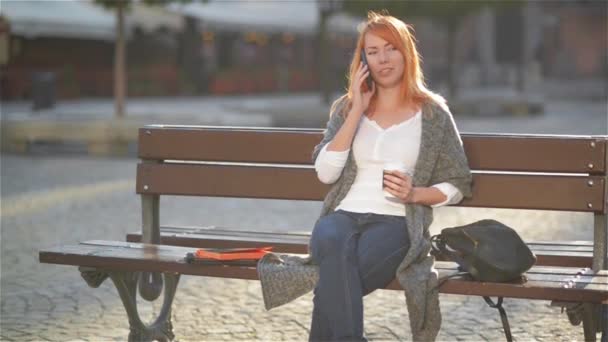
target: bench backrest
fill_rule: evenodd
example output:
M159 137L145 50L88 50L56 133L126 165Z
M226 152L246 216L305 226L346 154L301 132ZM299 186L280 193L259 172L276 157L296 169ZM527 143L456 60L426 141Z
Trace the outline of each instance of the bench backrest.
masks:
M210 196L300 200L322 200L330 186L318 181L313 167L311 154L314 146L322 139L323 129L257 128L193 126L168 126L152 125L139 129L139 156L142 160L137 169L136 191L143 196L144 224L144 241L153 242L157 239L155 230L146 235L146 224L158 226L158 195ZM594 269L605 269L608 264L606 249L608 238L606 215L608 211L608 136L585 136L506 134L477 134L463 133L462 137L466 154L474 174L473 198L461 201L457 206L526 209L557 210L593 213L595 222L594 239Z

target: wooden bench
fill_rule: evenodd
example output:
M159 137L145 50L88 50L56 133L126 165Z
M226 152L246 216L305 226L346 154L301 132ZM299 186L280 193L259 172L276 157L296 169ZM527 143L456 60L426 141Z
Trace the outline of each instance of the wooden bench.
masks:
M272 245L274 252L302 254L308 254L308 242L310 238L310 233L284 233L285 229L281 229L277 232L269 231L249 231L232 228L209 226L211 227L186 227L164 226L160 227L161 235L161 244L177 246L203 248L209 247L218 248L248 248ZM592 268L593 260L593 241L533 241L526 243L537 257L536 265L567 267ZM142 242L142 235L140 231L127 234L127 242Z
M171 306L180 275L193 275L257 280L255 266L215 266L188 264L183 260L186 253L200 247L274 246L276 252L305 253L309 235L270 232L248 231L246 227L227 228L205 227L159 227L160 195L227 197L296 200L322 200L330 187L317 181L311 160L312 148L323 138L321 129L244 128L152 125L139 130L139 156L142 160L137 169L136 191L142 198L143 227L140 233L128 234L128 242L95 240L69 246L61 246L40 252L40 262L80 266L81 274L90 286L97 287L109 276L115 283L129 317L131 340L172 339ZM606 250L608 243L608 165L608 136L571 136L484 134L462 134L466 152L474 175L473 198L457 205L467 207L557 210L593 214L593 241L547 241L528 242L538 257L538 264L527 273L526 283L484 283L455 278L447 281L440 289L441 293L549 300L568 309L570 321L575 325L583 321L585 340L596 340L596 332L603 331L603 341L608 335L608 259ZM143 324L137 312L136 297L138 291L145 300L156 300L164 287L163 306L156 321L150 325ZM442 272L454 272L455 264L439 261L436 266ZM400 289L395 280L387 289Z

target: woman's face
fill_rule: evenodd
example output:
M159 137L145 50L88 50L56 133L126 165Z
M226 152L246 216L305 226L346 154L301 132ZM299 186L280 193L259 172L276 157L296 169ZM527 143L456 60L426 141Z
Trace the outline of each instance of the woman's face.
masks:
M400 86L403 75L405 64L403 56L399 50L390 43L378 36L371 33L366 33L364 40L364 48L370 71L374 81L380 86L389 87Z

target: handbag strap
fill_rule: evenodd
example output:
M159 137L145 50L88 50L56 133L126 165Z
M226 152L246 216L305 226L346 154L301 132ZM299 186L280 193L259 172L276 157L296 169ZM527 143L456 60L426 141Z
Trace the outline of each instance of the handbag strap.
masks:
M431 246L434 252L444 255L458 264L461 269L467 270L470 272L460 272L441 278L436 288L438 288L450 278L468 274L475 276L476 269L470 265L471 264L459 255L459 254L448 249L444 240L440 234L431 237ZM506 338L508 342L513 342L510 326L506 312L502 305L503 301L503 297L498 297L497 303L492 302L491 297L483 296L484 299L489 306L498 309Z
M505 335L508 342L512 342L513 341L509 323L507 315L505 310L502 306L503 301L503 297L498 297L497 303L493 302L490 297L484 296L483 298L490 307L495 308L499 311Z

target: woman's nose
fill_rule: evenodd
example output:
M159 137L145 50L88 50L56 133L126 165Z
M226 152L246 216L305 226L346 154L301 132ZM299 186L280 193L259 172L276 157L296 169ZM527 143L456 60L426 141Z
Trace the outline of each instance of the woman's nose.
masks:
M380 52L379 53L379 62L381 63L385 63L388 59L388 57L386 53L382 51Z

